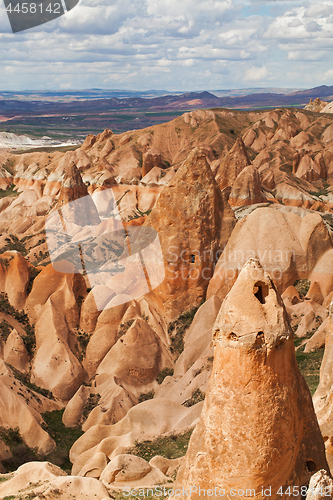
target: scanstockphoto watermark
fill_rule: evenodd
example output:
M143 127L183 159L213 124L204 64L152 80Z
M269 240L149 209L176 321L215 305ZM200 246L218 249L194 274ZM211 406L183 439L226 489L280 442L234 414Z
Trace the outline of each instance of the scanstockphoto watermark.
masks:
M78 4L80 0L40 0L36 1L28 0L4 0L4 3L13 33L17 33L46 23L64 15Z
M224 249L220 249L215 251L207 249L202 251L199 250L183 249L179 251L178 247L172 246L165 252L166 256L167 266L166 273L169 280L191 280L195 281L210 280L214 273L218 273L223 280L227 281L236 279L242 267L251 257L259 260L263 266L264 270L268 272L274 280L278 280L282 279L283 271L296 261L296 254L294 250L286 250L288 251L266 249L262 251L247 249L246 251L240 250L229 251ZM249 273L258 271L247 269Z
M195 486L182 487L178 488L171 488L163 486L157 486L153 488L134 488L124 487L122 490L124 497L146 497L153 496L158 497L181 498L191 498L192 495L197 494L201 497L230 497L255 497L256 493L256 489L246 489L238 488L227 490L223 488L217 487L207 489Z
M148 498L152 496L168 498L190 498L194 495L199 495L200 498L207 498L211 497L215 498L222 497L230 498L237 497L242 497L253 498L259 495L263 498L269 498L273 496L295 498L305 498L311 491L311 496L321 498L332 498L332 486L321 486L321 485L309 487L305 485L300 486L280 486L274 491L271 486L263 486L260 488L232 488L227 490L224 488L217 487L207 489L195 486L181 487L176 489L163 486L157 486L153 488L137 488L123 487L122 492L124 497Z
M80 198L59 207L50 214L45 223L46 240L51 261L54 270L63 273L74 273L83 275L93 295L97 310L102 310L120 305L149 293L163 282L165 275L165 271L162 251L157 231L153 228L141 226L129 226L123 223L116 198L112 189L106 189Z

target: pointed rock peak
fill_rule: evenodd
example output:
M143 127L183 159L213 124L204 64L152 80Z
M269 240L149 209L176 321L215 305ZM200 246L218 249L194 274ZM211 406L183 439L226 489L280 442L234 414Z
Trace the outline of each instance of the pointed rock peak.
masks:
M175 186L181 183L186 179L186 183L198 183L200 178L201 181L209 181L209 183L215 184L214 176L207 160L207 152L205 148L195 147L191 152L186 159L179 168L176 173L176 174L169 185L170 187Z
M162 298L168 318L172 321L181 313L201 301L204 296L221 248L225 246L235 224L235 217L228 203L223 199L219 188L206 158L205 150L196 147L190 154L178 170L174 177L161 193L152 212L145 223L146 227L153 227L158 233L164 259L165 279L156 291Z
M235 348L271 349L278 344L293 337L293 335L282 300L269 275L262 267L258 259L250 258L243 267L234 285L222 305L214 326L214 340L220 344Z
M226 155L221 158L219 167L216 173L216 180L221 190L228 186L232 186L235 180L239 174L243 169L251 164L245 145L241 137L238 137L235 142L230 151Z
M233 153L238 152L243 154L246 158L249 166L251 163L250 159L249 159L245 144L244 143L242 138L241 137L237 137L237 138L229 153Z
M62 187L74 187L81 188L85 194L83 195L88 195L87 189L83 181L79 171L74 162L73 160L65 169Z
M229 204L232 206L243 206L266 202L266 200L261 191L261 186L259 174L257 169L253 165L249 165L242 170L237 177L232 187L229 199Z
M88 194L88 191L74 162L70 162L72 163L66 167L63 182L60 190L57 208L64 207L62 217L81 226L90 225L95 225L100 223L100 221L97 209L92 199ZM78 200L76 204L70 203Z
M99 144L100 144L113 135L113 132L109 129L105 129L103 132L99 133L96 137L96 145Z

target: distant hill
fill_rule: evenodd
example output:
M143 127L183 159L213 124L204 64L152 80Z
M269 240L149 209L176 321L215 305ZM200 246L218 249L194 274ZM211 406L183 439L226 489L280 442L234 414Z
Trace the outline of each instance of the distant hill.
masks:
M209 91L177 93L171 94L166 91L156 91L136 92L116 90L110 91L97 89L57 92L24 92L18 93L0 92L0 113L2 121L0 130L19 134L46 135L60 139L76 136L82 137L90 133L97 133L108 127L116 132L148 127L175 118L185 111L190 111L195 109L222 108L245 110L263 109L283 107L297 107L302 108L312 99L319 98L326 101L333 101L333 86L322 85L311 89L297 90L282 89L280 94L277 89L247 89L231 91L216 91L219 96Z

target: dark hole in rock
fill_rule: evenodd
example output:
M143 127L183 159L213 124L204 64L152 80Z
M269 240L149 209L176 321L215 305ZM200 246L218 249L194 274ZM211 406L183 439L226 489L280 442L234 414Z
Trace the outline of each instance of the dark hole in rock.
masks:
M315 464L312 460L310 460L306 462L306 465L309 471L311 472L315 472L317 469L316 465Z
M237 336L236 334L232 332L231 334L230 332L229 339L232 340L237 340Z
M195 255L191 254L193 255L190 255L190 261L191 263L195 263Z
M265 303L265 299L268 295L268 285L263 282L259 281L255 283L253 292L257 299L263 304Z
M264 334L262 331L259 331L256 337L256 341L260 343L264 342L265 339Z

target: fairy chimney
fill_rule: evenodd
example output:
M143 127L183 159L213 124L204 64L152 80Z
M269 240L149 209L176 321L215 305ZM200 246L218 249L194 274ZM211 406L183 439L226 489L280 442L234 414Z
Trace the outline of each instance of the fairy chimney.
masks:
M310 392L296 364L293 335L283 303L270 277L262 268L258 260L250 259L244 266L237 280L222 305L213 329L215 349L214 363L201 417L192 435L186 455L177 477L175 488L191 489L191 500L201 499L204 489L211 498L221 498L221 490L225 490L226 497L235 499L268 496L272 499L290 498L285 492L288 487L306 485L313 473L321 469L328 470L323 442L313 407Z

